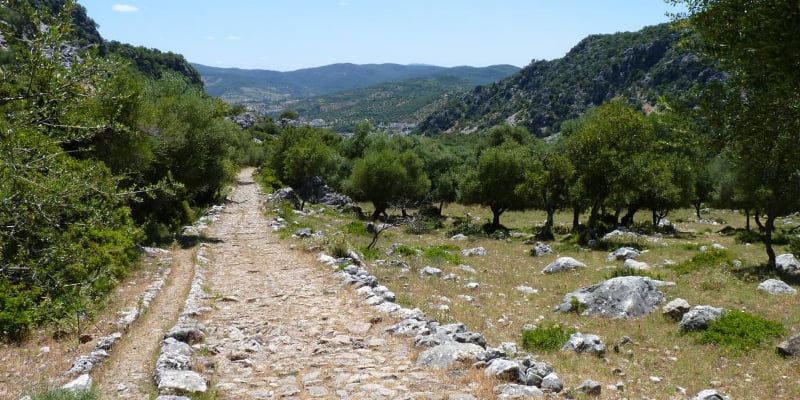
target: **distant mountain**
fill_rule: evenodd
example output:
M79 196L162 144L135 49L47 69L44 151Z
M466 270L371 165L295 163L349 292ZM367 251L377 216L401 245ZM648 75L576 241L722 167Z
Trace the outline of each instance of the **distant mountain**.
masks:
M467 132L504 123L509 123L524 126L537 136L546 136L557 131L562 122L579 116L591 107L621 95L640 107L653 106L661 96L674 99L689 92L692 88L713 79L725 79L712 68L700 62L700 58L680 46L680 41L688 33L675 31L667 23L632 32L589 36L580 42L563 58L550 61L535 61L512 76L493 84L477 87L467 93L440 100L441 106L423 119L418 128L419 133L434 134L450 131Z
M363 88L345 91L314 97L291 104L291 108L307 119L323 119L337 131L351 131L356 121L369 120L375 125L386 125L392 123L416 124L423 115L427 115L433 104L445 94L453 95L470 90L476 86L473 80L448 75L438 75L433 77L415 78L394 82L382 83Z
M516 72L520 68L509 65L499 65L482 68L468 67L459 67L449 68L425 65L373 64L336 64L287 72L211 67L199 64L192 64L201 74L207 93L232 103L260 103L272 105L289 100L295 100L350 90L363 88L382 83L402 81L408 79L443 76L447 75L470 81L473 85L486 84L502 79Z

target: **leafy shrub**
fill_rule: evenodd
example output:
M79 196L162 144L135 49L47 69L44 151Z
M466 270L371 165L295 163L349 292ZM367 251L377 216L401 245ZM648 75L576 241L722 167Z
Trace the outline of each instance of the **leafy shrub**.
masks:
M725 313L718 319L710 323L708 329L701 332L697 339L699 343L724 346L737 352L746 352L783 335L785 330L782 324L765 319L746 312L732 310Z
M678 264L672 265L668 267L680 275L692 273L701 269L713 267L724 267L730 265L732 258L728 251L720 249L709 249L708 251L697 254L689 260Z
M358 221L353 221L348 224L344 226L344 231L349 234L353 235L357 235L370 236L370 235L367 231L367 227L362 222Z
M453 223L447 233L449 237L450 236L461 234L469 236L482 235L484 232L482 226L473 222L471 218L465 217L457 217Z
M796 237L793 237L793 238L789 240L788 249L788 251L796 256L800 257L800 238Z
M332 240L327 243L327 248L328 252L332 257L339 258L344 258L349 257L350 250L346 242L342 240Z
M402 245L394 249L394 254L397 254L403 256L416 256L417 254L417 250L412 247L404 245Z
M455 264L460 264L461 260L459 256L455 254L450 253L453 245L444 245L440 246L436 246L423 250L425 257L438 261L444 261L449 262ZM455 251L459 250L458 246L454 246L456 247Z
M373 247L374 248L368 248L367 246L363 246L359 248L359 249L365 260L374 260L379 259L382 255L380 251Z
M537 327L536 329L523 331L522 336L522 347L528 351L552 352L560 350L569 339L570 335L576 332L575 329L566 329L560 325L555 324L544 327Z

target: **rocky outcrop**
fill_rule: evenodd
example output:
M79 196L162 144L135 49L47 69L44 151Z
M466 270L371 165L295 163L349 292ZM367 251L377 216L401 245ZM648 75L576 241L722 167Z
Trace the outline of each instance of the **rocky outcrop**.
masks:
M781 295L785 294L792 295L797 295L797 290L786 283L780 280L776 279L768 279L757 286L756 290L770 294L777 294Z
M623 260L634 259L638 258L641 254L638 250L630 247L621 247L616 250L608 254L607 261Z
M654 280L648 277L632 276L624 276L607 280L607 281L566 294L562 303L554 309L559 312L575 312L575 306L583 310L581 315L595 315L613 318L639 318L652 312L665 300L664 294L659 290L659 286L663 286L671 283Z
M232 122L238 125L243 129L248 129L254 127L258 122L258 118L255 114L250 112L246 112L232 117L230 119Z
M542 256L550 254L553 252L552 248L548 245L544 243L540 242L536 242L535 246L530 251L531 255L539 257Z
M778 353L784 357L800 357L800 333L796 333L780 343L777 347Z
M662 314L676 321L680 321L684 314L685 314L690 310L690 306L688 302L681 298L676 298L665 305L662 309Z
M800 274L800 261L797 260L793 254L781 254L776 257L776 269L781 272L787 274Z
M570 271L574 270L578 268L584 268L587 266L583 263L578 261L571 257L560 257L555 260L546 266L541 272L545 274L549 274Z
M592 334L583 334L578 332L570 335L570 337L561 350L564 351L571 351L577 353L585 353L601 357L605 356L606 346L599 336Z
M680 329L684 331L695 331L704 330L708 328L709 323L719 318L722 314L724 310L723 308L718 308L706 305L701 305L695 307L683 315L679 324Z
M730 400L729 397L716 390L712 389L706 389L696 394L691 400Z

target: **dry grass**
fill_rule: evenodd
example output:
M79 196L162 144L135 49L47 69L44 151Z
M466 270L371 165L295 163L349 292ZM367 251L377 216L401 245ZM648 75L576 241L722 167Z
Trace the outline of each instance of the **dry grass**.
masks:
M737 399L800 399L800 363L796 360L786 360L775 354L774 343L742 355L709 345L696 344L692 336L679 334L676 323L656 313L640 320L617 320L553 313L551 308L560 303L566 293L604 280L610 273L608 266L622 266L620 261L606 262L606 251L592 251L558 241L550 244L557 250L554 254L538 258L529 256L530 246L517 239L502 241L474 236L464 241L452 241L445 235L450 223L445 221L445 228L423 235L408 234L403 227L394 228L383 235L378 242L381 258L395 259L382 254L394 242L422 249L438 245L456 245L463 249L482 246L490 253L485 257L461 257L463 263L472 266L478 273L470 274L445 261L418 256L403 257L413 268L409 271L388 267L372 267L371 271L398 296L398 302L405 306L418 307L444 322L461 321L471 330L482 332L493 346L505 341L520 342L523 324L561 323L581 332L599 334L610 347L606 360L560 353L538 355L552 364L567 386L575 387L586 379L594 379L605 385L625 384L625 392L618 397L686 398L680 391L682 387L690 395L713 386ZM742 310L782 323L789 333L800 329L799 296L769 296L755 292L755 286L764 278L753 275L766 258L763 246L735 244L733 237L717 234L724 226L744 227L745 217L733 211L716 211L704 217L726 221L720 226L694 222L693 210L682 210L670 216L680 232L680 238L666 237L645 242L648 250L639 260L658 266L666 260L684 262L699 252L691 246L722 244L733 258L743 262L743 269L730 266L704 269L682 276L667 268L655 268L652 272L678 285L664 290L668 301L680 296L694 305L708 304L719 307ZM302 223L346 239L354 248L364 247L370 237L345 234L342 227L353 220L328 214L302 218ZM529 231L544 220L544 214L536 212L507 212L500 222L516 231ZM544 275L539 272L558 256L572 256L589 266L574 273ZM491 216L487 211L476 207L451 206L445 211L452 216L463 216L469 213L484 222ZM457 282L419 276L417 271L427 265L441 268L445 274L455 273L459 278ZM611 348L623 336L629 336L634 340L615 353ZM529 296L514 289L521 285L533 287L539 292ZM555 223L567 226L571 220L571 215L559 214ZM471 280L480 284L475 290L463 286ZM470 295L475 301L466 301L458 295ZM440 311L440 305L447 305L450 311ZM613 398L614 394L605 391L604 398ZM640 216L644 221L650 215L641 212ZM656 383L651 377L661 378Z

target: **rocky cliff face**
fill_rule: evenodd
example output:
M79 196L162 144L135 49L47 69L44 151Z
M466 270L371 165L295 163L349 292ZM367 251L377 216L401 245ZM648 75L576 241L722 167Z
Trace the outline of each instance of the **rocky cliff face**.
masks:
M557 131L562 122L579 116L589 108L618 96L623 96L633 103L644 106L655 104L659 97L677 98L696 86L722 77L692 53L681 47L680 42L689 33L674 31L666 23L634 32L619 33L611 35L592 35L582 40L563 58L550 61L535 61L516 74L496 84L476 87L473 91L451 100L423 120L418 129L424 134L435 134L448 131L466 132L503 123L522 125L539 136L546 136Z

